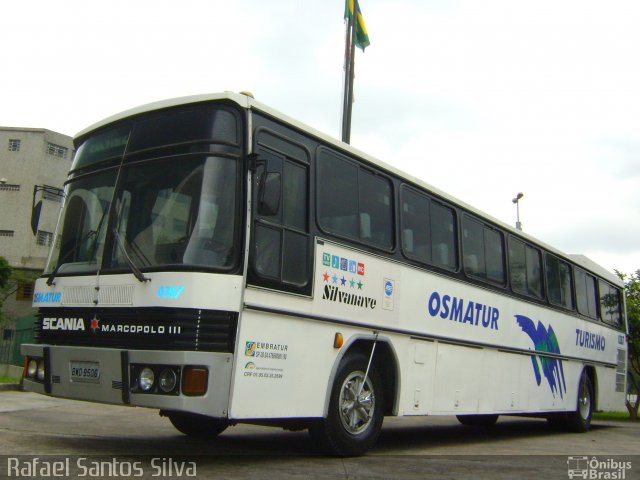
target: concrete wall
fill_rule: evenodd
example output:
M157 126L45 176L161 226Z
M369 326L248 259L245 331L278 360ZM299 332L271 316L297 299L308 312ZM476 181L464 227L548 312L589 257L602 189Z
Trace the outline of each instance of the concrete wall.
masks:
M0 376L6 376L20 379L22 376L23 367L6 364L0 364Z

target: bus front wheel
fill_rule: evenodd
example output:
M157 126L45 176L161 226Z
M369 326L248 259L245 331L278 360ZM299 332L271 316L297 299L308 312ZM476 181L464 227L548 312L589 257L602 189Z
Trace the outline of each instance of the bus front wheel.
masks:
M229 426L229 422L224 419L215 418L186 412L166 411L162 411L161 416L167 416L172 424L177 430L186 435L199 438L213 438L220 434Z
M362 455L375 444L381 430L383 419L383 398L381 377L373 364L370 366L368 374L365 378L368 362L368 358L360 354L350 354L342 361L338 369L332 389L327 417L309 428L309 432L313 440L324 450L328 453L341 456L353 456Z

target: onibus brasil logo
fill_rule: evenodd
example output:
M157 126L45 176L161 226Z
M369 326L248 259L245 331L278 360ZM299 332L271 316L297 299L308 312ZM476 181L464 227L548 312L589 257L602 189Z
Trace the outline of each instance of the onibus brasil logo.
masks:
M567 460L567 474L570 479L579 478L583 479L614 480L625 480L627 471L632 469L632 462L630 461L609 458L602 460L595 456L590 458L587 456L569 456Z

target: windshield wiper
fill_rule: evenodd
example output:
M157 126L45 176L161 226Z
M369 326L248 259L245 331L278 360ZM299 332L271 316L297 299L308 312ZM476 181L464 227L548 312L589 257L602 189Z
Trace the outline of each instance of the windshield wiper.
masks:
M102 228L105 219L107 215L107 210L105 210L101 217L96 230L90 230L76 243L74 247L69 250L58 262L54 270L49 275L46 282L48 286L52 285L57 274L57 273L64 263L70 256L72 254L77 251L80 246L93 236L96 237L93 245L91 249L91 259L94 256L98 241L98 235Z
M127 264L134 275L141 283L147 282L152 280L150 278L145 276L141 271L135 264L127 253L126 248L116 228L115 227L112 231L117 244L121 251Z

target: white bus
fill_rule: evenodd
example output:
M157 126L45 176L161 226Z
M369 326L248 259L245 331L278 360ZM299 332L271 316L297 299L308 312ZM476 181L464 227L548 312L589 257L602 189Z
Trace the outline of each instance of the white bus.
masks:
M213 436L236 423L258 423L308 431L328 453L359 456L375 444L385 416L454 415L465 425L492 425L500 415L544 416L575 431L588 430L593 409L624 410L627 340L621 281L583 257L570 257L383 163L240 94L225 93L164 101L117 114L81 132L75 140L75 156L65 189L62 209L45 273L36 283L34 305L39 309L36 344L23 345L26 390L66 398L157 409L186 435Z

